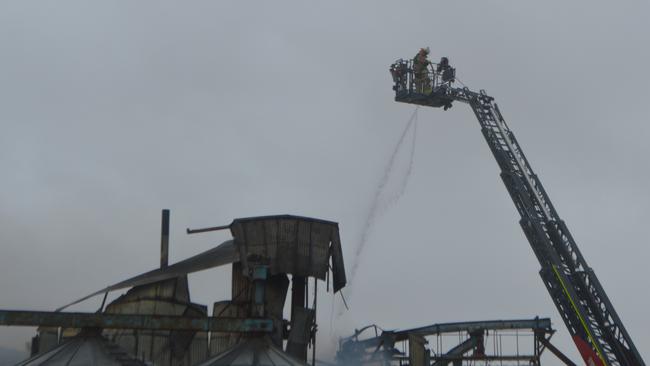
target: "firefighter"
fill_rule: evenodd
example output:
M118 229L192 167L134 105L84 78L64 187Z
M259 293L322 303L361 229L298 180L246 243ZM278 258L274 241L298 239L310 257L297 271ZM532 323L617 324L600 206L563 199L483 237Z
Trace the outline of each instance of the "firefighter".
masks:
M407 78L407 65L404 61L391 65L390 71L394 81L395 85L393 88L396 92L401 92L406 90Z
M431 80L430 80L428 67L430 63L429 59L428 61L429 47L425 48L421 48L414 58L413 61L413 69L416 92L421 93L431 93Z
M437 67L437 72L442 72L450 68L449 61L447 57L442 57Z

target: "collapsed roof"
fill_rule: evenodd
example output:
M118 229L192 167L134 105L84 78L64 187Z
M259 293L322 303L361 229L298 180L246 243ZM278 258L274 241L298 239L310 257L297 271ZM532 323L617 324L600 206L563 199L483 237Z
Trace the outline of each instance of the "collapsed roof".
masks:
M276 215L236 219L226 227L230 229L233 239L228 240L217 246L204 252L166 267L152 270L94 292L58 309L59 311L97 295L121 289L149 284L240 261L246 268L248 261L261 259L268 262L270 274L284 273L307 277L310 276L325 280L331 263L333 290L337 292L346 285L346 278L338 225L336 222L291 215Z

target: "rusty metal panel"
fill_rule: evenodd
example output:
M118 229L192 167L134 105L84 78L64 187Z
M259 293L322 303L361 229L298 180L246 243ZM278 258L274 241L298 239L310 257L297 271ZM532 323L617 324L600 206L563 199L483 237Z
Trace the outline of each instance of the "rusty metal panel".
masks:
M332 230L331 245L331 258L332 264L333 284L333 288L334 292L337 292L345 286L347 281L346 277L339 231L337 230Z
M269 265L270 274L286 273L307 277L314 277L324 280L329 267L329 261L332 256L335 288L336 292L344 286L346 281L337 223L302 217L284 215L239 219L234 220L230 227L240 259L245 269L249 266L248 262L252 260Z

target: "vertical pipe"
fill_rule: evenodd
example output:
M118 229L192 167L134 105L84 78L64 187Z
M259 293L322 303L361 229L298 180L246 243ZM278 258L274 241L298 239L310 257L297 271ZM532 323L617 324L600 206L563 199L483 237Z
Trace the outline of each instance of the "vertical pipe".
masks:
M315 366L316 342L317 316L317 290L318 292L317 283L317 279L318 278L314 277L314 300L313 304L314 316L312 328L313 332L312 337L312 366Z
M296 308L304 308L305 298L305 286L306 278L301 276L294 275L292 278L292 295L291 318L293 322Z
M534 334L533 339L534 355L535 365L538 366L539 364L539 353L538 355L539 347L539 343L538 339L539 335L539 332L535 331Z
M306 309L310 308L309 307L309 283L308 278L305 278L305 283L304 281L305 286L304 295L304 303L303 307Z
M166 209L162 210L161 235L161 241L160 264L160 268L166 268L168 265L169 241L169 226L170 210Z
M304 312L307 295L306 289L306 285L308 278L301 276L293 275L292 278L291 301L291 322L292 326L297 325L298 313ZM287 344L286 351L290 354L307 364L308 357L307 346L308 348L309 339L306 344L293 342L290 340ZM312 324L304 324L305 328Z

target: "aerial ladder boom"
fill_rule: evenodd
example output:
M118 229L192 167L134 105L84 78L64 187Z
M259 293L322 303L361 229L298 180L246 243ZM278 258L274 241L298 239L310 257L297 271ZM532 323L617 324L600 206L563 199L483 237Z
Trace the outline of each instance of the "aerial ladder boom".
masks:
M411 60L399 60L391 65L396 101L425 106L450 108L453 102L466 103L471 107L481 127L481 131L501 170L501 177L521 217L520 224L541 266L540 275L550 295L569 331L585 363L589 366L645 366L644 362L594 272L588 265L567 227L556 211L538 177L533 171L517 140L505 121L495 101L482 90L478 92L452 86L455 80L455 70L449 66L447 59L443 58L440 64L430 63L425 83L421 72L414 74Z

